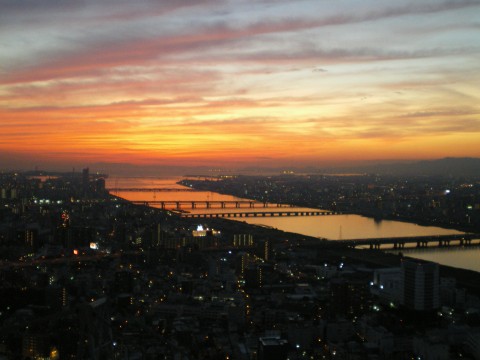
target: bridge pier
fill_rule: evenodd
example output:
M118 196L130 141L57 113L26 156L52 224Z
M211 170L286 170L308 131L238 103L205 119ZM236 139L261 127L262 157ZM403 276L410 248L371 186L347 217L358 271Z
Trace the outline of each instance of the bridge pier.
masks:
M394 242L393 245L394 249L403 249L405 245L405 242L399 241L398 242Z
M343 240L338 240L338 242L350 247L357 247L361 245L371 249L378 249L385 244L390 244L395 249L400 249L405 247L405 244L409 244L416 245L417 248L439 247L460 246L465 246L472 245L477 242L477 239L480 240L480 234L464 234L462 235L447 235L425 236L398 237L384 238L359 239Z
M428 241L426 240L420 240L418 241L417 242L417 247L420 248L428 247Z
M450 246L450 240L446 239L448 240L439 240L439 246L442 247L446 246Z

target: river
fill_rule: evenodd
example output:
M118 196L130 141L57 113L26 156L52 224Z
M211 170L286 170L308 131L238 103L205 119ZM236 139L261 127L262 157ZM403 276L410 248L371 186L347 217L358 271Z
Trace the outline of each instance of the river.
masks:
M323 216L262 217L242 217L241 220L251 224L265 225L285 231L332 240L363 238L401 237L412 236L443 235L463 233L459 231L430 226L423 226L406 222L383 220L379 221L374 219L357 215L329 215ZM156 178L140 177L108 177L107 182L107 188L131 188L167 189L171 191L115 191L111 194L133 201L228 201L247 200L228 195L205 191L181 191L187 189L176 183L183 178L175 177ZM478 260L480 253L480 246L471 246L473 247L429 248L424 249L408 248L400 250L406 255L447 265L476 271L480 271L480 264ZM205 209L200 206L193 210L186 204L184 211L201 213L212 212L220 213L223 209ZM234 211L246 211L240 208ZM232 208L227 210L232 213ZM233 220L241 218L229 218ZM198 221L209 221L200 219ZM172 191L176 189L180 191Z

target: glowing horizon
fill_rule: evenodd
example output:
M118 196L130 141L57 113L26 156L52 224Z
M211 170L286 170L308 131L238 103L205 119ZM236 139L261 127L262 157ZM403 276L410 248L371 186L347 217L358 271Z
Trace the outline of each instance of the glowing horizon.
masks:
M54 0L15 2L0 0L0 120L0 168L17 164L24 166L47 163L128 163L142 165L221 166L312 166L355 161L432 159L446 157L480 157L480 31L477 18L480 8L480 1L464 0L382 3L371 1L299 1L267 0L255 2L204 0L181 0L165 2L109 0L66 3Z

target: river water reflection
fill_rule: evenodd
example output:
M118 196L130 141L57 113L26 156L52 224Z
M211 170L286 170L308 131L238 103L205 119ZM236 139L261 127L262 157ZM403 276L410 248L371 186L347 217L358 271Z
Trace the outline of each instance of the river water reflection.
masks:
M374 219L356 215L326 215L324 216L298 216L229 218L233 221L244 221L251 224L265 225L285 231L332 240L347 239L418 236L458 234L464 233L456 230L427 226L423 226L411 223L386 220L378 221ZM477 259L480 254L480 247L465 248L453 247L449 249L407 249L403 250L406 255L436 262L447 265L480 271L480 265ZM150 191L146 192L124 191L111 192L113 194L131 201L198 201L228 201L245 200L233 196L204 191ZM107 182L107 188L130 188L171 189L185 190L185 187L175 184L181 178L109 178ZM248 211L252 209L228 209L224 210L219 208L205 209L203 205L199 203L197 209L192 209L190 204L182 205L182 210L199 213L213 212L214 213L240 211ZM255 208L256 211L262 211L262 208ZM198 219L199 223L208 220Z
M480 272L480 246L476 245L468 247L458 247L460 246L445 248L427 248L419 249L415 248L402 250L403 255L424 260L436 262L441 264ZM388 252L399 253L392 250Z
M357 215L328 215L330 216L296 217L249 218L245 221L252 224L261 224L266 225L286 231L305 234L310 236L326 238L330 240L372 238L398 237L436 235L441 235L462 233L455 230L446 229L435 227L422 226L410 223L394 221L377 221L373 219Z

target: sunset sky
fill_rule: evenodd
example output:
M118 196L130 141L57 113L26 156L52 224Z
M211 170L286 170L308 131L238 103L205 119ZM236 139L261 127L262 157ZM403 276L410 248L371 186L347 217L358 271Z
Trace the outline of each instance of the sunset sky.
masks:
M434 159L444 157L480 157L480 0L364 1L323 0L301 1L265 0L261 1L219 0L100 0L0 0L0 168L65 165L88 166L99 163L126 163L144 165L216 166L231 167L254 166L321 166L367 160Z

